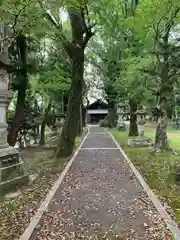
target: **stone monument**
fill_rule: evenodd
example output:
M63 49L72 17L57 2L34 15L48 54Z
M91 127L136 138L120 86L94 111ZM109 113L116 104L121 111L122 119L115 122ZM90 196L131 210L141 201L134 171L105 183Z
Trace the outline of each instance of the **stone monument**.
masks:
M3 195L6 191L13 190L20 184L24 184L28 182L29 177L24 167L24 163L20 155L19 151L15 148L8 145L7 140L7 133L6 112L9 104L12 98L12 94L9 89L10 83L10 76L9 70L11 67L8 60L8 43L6 34L7 32L5 27L0 27L0 195Z
M126 125L125 125L123 117L126 115L125 111L125 107L126 105L122 103L118 103L120 104L117 104L117 109L116 113L118 117L117 122L117 127L116 127L118 131L125 131L126 129Z
M63 114L56 114L56 123L55 123L57 130L58 133L60 133L65 120L65 115Z
M144 126L146 122L145 119L145 117L147 113L142 110L138 110L136 111L137 119L138 130L139 136L137 138L133 139L129 139L128 142L128 146L133 147L145 147L152 146L153 144L153 143L152 139L144 136Z
M138 132L140 137L144 137L144 127L146 122L145 117L145 113L143 112L136 112L137 116L137 118Z

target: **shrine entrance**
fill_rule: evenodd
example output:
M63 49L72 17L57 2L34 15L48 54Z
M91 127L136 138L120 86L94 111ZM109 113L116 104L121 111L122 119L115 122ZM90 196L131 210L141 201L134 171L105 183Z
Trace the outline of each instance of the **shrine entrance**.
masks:
M108 104L99 99L87 107L87 122L93 124L97 124L107 116L108 112Z

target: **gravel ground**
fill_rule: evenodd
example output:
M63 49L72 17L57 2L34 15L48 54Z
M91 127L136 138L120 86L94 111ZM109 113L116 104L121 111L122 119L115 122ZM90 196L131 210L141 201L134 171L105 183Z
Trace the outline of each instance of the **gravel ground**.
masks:
M141 186L120 153L118 149L100 149L84 150L79 152L63 182L58 189L53 199L49 205L47 212L43 216L39 224L32 235L31 240L63 240L74 239L78 240L83 239L113 239L126 240L130 239L137 240L164 240L173 239L167 230L164 223ZM106 148L110 148L115 147L113 142L110 136L101 134L90 134L82 147L89 148L95 147ZM91 132L98 133L98 128L91 128Z
M104 133L108 134L108 131L107 133L106 129L98 127L99 126L91 126L93 127L89 127L90 131L91 134L98 133Z
M111 137L107 134L90 134L86 139L82 147L83 148L117 148L116 144L115 143Z

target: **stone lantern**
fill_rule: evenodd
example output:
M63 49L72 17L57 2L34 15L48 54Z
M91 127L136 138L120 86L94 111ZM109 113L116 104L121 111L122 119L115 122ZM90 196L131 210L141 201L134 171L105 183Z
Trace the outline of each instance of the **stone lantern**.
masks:
M56 114L56 123L55 124L58 132L60 132L65 120L65 115L63 114Z
M133 139L129 139L128 141L128 145L131 147L145 147L152 146L153 142L151 138L144 136L144 126L146 122L145 120L145 116L148 114L142 109L141 110L137 110L135 114L137 115L138 134L139 136L137 138Z
M146 122L145 117L147 114L147 113L142 110L137 110L136 112L137 118L138 132L140 137L144 137L144 127Z
M116 127L118 131L125 131L126 129L126 125L125 125L123 117L126 115L125 111L125 107L126 105L122 103L118 103L120 104L117 104L117 109L116 113L118 117L117 122L117 127Z
M7 191L12 190L20 184L24 184L28 182L29 178L24 168L24 163L20 155L19 151L15 148L8 145L7 140L7 128L8 126L6 122L6 112L10 102L12 98L12 94L9 87L10 85L10 76L11 78L10 72L12 67L9 63L8 58L8 44L7 37L5 27L0 27L0 195L3 195Z

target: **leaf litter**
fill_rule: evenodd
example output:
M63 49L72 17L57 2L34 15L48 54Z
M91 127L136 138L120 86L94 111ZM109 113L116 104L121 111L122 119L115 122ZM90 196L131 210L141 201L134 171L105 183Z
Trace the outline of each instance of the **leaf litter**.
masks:
M58 177L66 161L58 162L52 156L52 150L40 150L35 148L33 149L26 149L22 151L22 155L27 166L27 169L30 174L38 173L38 177L33 181L33 184L21 188L21 193L18 197L11 199L0 199L0 240L11 240L18 239L19 237L24 231L30 222L35 213L51 187Z

